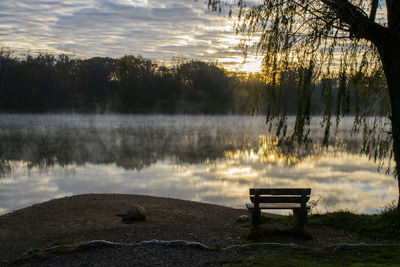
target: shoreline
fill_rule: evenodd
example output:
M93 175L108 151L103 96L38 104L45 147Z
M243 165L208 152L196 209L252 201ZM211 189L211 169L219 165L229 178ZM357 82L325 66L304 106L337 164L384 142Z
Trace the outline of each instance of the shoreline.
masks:
M234 223L237 217L247 213L247 211L221 206L171 198L123 194L85 194L55 199L17 210L0 216L0 259L9 259L18 255L39 244L43 247L49 246L55 241L65 243L101 239L119 242L134 242L153 239L163 239L167 240L182 239L193 241L200 241L207 245L211 245L222 242L229 245L240 239L240 228ZM139 221L132 224L124 224L116 214L125 213L134 204L139 204L146 209L147 216L145 221ZM229 236L236 236L230 240Z
M0 262L8 262L20 256L30 250L40 248L48 248L57 244L73 244L98 240L120 243L137 243L148 240L162 240L166 241L183 240L190 242L197 242L209 247L225 247L254 242L248 240L244 237L248 231L249 223L237 222L239 216L248 214L246 209L236 209L223 206L179 199L140 195L118 194L84 194L56 199L37 204L0 216ZM374 241L357 234L321 226L313 225L305 229L311 234L312 239L290 235L271 235L259 242L264 242L288 244L292 243L302 247L315 248L323 248L342 243L374 243ZM123 223L117 214L125 213L133 204L138 204L146 209L146 220L127 224ZM267 223L271 227L286 227L291 225L291 221L285 222L277 222L272 219Z

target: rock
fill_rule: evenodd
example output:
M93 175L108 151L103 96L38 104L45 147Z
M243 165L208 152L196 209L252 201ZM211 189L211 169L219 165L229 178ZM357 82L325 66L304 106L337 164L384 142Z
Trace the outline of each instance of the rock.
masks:
M250 222L250 219L248 215L242 215L238 217L236 221L242 223L246 222Z
M145 220L146 216L146 212L144 208L141 206L137 204L134 204L127 212L127 213L121 216L123 217L122 220L124 222L131 222L139 220Z
M261 240L265 238L265 234L263 230L259 227L251 227L244 236L246 240Z

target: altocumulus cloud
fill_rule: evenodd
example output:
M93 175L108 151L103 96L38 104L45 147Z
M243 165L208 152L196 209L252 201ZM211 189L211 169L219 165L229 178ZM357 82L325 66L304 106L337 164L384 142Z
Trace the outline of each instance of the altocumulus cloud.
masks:
M128 54L139 55L158 60L169 60L173 57L180 56L205 60L218 60L222 62L228 62L227 67L234 68L240 68L242 51L237 46L238 37L233 34L233 21L208 10L202 1L195 3L191 0L71 0L65 1L43 0L2 0L0 4L0 35L2 39L0 46L8 47L17 52L31 52L44 51L54 53L73 53L79 57L107 56L118 57Z

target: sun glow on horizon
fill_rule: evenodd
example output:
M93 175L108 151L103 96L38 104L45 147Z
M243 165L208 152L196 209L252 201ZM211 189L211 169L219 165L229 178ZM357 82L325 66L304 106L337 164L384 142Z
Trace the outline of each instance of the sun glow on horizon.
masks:
M262 66L262 59L263 58L259 57L252 56L245 59L242 57L233 57L221 58L218 60L227 70L235 72L239 72L256 73L261 72Z
M261 61L253 61L251 62L246 62L241 65L240 66L241 71L248 72L256 73L261 71Z

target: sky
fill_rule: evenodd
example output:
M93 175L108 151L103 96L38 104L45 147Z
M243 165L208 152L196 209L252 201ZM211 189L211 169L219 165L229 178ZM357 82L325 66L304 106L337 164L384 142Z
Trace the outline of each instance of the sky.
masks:
M259 70L261 58L250 55L244 63L242 50L238 46L240 36L235 35L233 27L233 21L208 10L203 0L196 2L192 0L67 0L63 1L49 0L0 0L0 47L11 48L16 54L46 52L57 54L65 53L72 54L78 58L103 57L120 57L124 55L139 55L154 60L167 62L176 57L183 57L187 59L197 59L207 61L217 61L227 69L241 71L250 71L254 72Z

